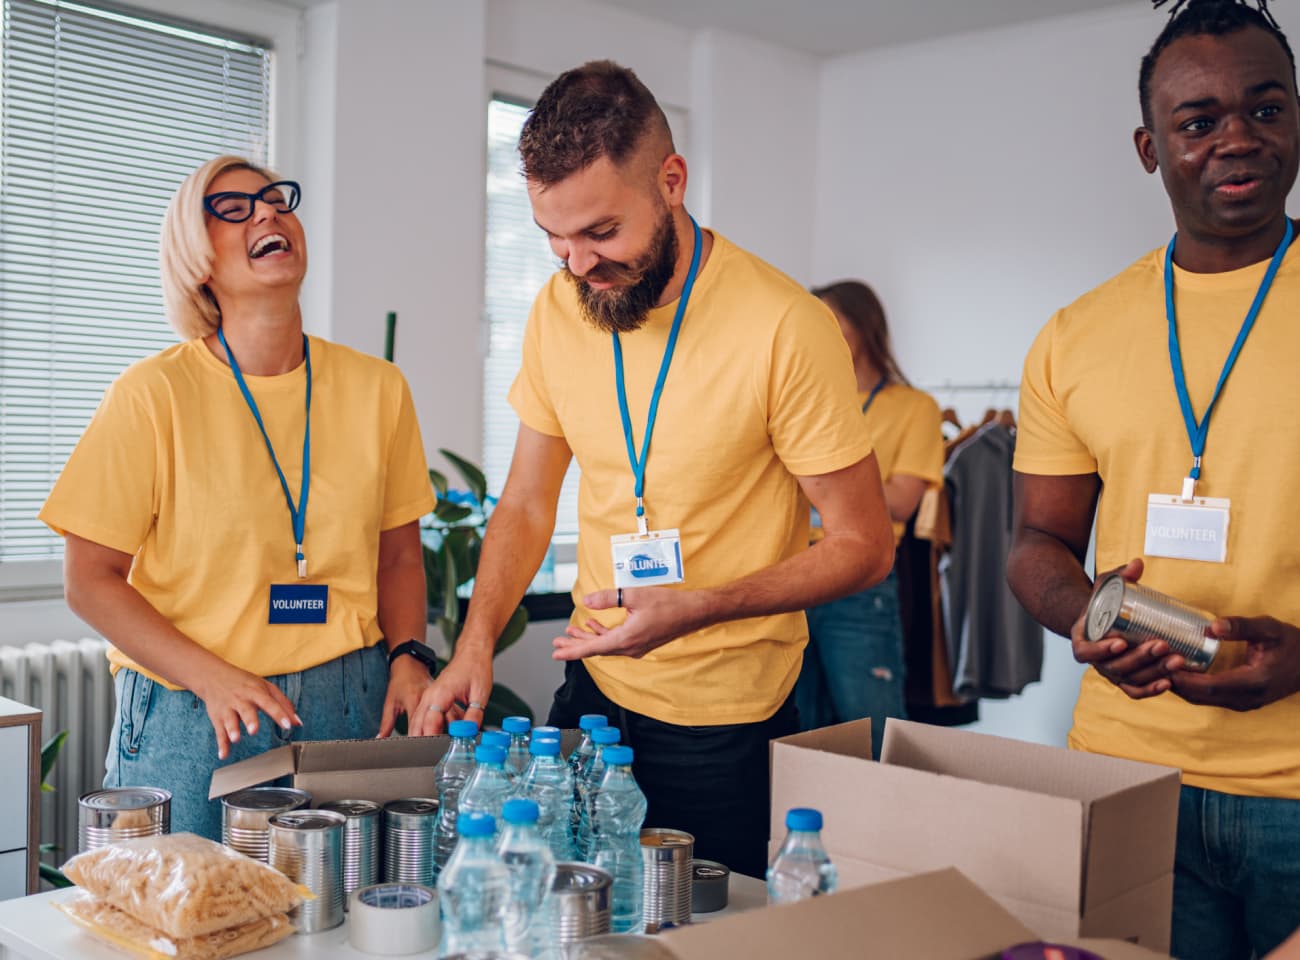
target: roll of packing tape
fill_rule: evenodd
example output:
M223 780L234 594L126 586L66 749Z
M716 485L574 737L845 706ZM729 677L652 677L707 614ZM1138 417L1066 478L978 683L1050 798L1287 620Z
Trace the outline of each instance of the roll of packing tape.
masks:
M430 951L438 944L440 937L439 905L435 891L427 886L408 883L384 883L364 887L354 891L349 901L349 941L354 948L367 953L391 956L398 956Z
M691 863L692 876L691 907L693 913L705 913L718 911L726 907L728 903L730 869L722 864L714 861L693 859Z

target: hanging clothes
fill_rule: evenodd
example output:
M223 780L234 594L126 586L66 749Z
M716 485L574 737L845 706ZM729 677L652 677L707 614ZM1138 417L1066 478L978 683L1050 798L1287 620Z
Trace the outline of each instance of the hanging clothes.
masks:
M1006 583L1005 568L1013 533L1012 461L1015 442L1007 417L994 416L952 451L944 472L952 523L952 547L940 562L948 654L953 670L953 690L960 699L1003 698L1020 693L1027 684L1040 680L1043 656L1043 630L1014 597Z

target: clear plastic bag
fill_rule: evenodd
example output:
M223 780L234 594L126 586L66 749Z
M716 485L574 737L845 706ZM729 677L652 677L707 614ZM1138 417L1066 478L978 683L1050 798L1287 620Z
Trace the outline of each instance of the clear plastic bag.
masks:
M277 870L198 835L183 833L123 841L75 856L64 865L63 872L81 888L139 922L173 938L194 938L288 912L303 902L305 892Z
M55 906L94 936L109 945L146 960L223 960L274 944L293 934L294 929L286 914L278 914L196 937L183 938L173 937L140 922L121 910L84 892L80 892Z

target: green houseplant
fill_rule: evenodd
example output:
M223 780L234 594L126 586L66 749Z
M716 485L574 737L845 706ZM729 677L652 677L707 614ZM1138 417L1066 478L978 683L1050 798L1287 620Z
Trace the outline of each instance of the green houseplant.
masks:
M41 792L53 792L55 788L47 781L68 736L68 731L61 731L43 745L41 752ZM64 888L72 886L72 882L56 867L42 861L38 863L40 878L56 888ZM59 852L59 848L54 843L43 843L39 849L41 854Z
M445 475L431 468L429 476L438 500L435 509L423 526L422 535L430 622L438 624L451 657L462 629L466 604L462 594L476 575L485 530L495 499L488 496L484 474L476 465L445 449L440 452L458 473L466 489L450 489ZM503 684L495 683L485 708L484 724L498 725L507 716L532 716L532 711L520 697ZM528 622L528 613L521 604L514 611L496 644L495 654L499 654L519 640ZM445 666L446 660L439 658L439 667Z

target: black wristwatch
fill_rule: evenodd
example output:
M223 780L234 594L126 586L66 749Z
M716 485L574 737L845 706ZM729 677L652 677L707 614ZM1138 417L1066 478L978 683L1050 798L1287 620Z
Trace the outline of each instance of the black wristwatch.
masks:
M389 652L388 659L390 667L397 658L403 655L411 655L424 664L427 668L431 677L436 677L438 670L438 661L432 650L422 642L412 639L399 645Z

